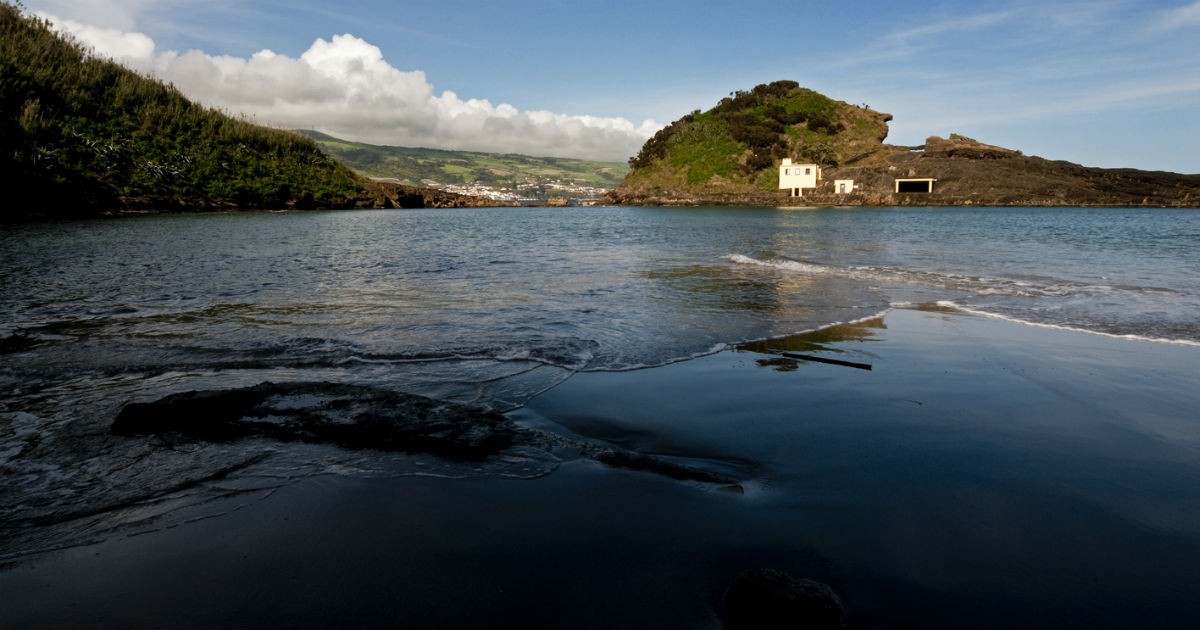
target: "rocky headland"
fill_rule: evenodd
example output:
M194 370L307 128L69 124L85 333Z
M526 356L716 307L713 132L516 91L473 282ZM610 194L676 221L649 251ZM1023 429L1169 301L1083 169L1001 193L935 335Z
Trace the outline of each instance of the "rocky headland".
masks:
M790 81L780 81L733 94L706 112L694 111L660 131L631 162L631 173L604 201L621 205L880 206L935 205L1028 206L1143 206L1200 207L1200 176L1131 169L1106 169L1024 155L1021 151L990 145L954 133L947 138L931 136L920 147L884 144L891 115L828 98ZM821 166L821 179L799 197L779 188L779 166L784 159ZM930 192L896 192L895 180L909 178L934 179ZM852 187L843 192L835 191L835 180L852 181Z

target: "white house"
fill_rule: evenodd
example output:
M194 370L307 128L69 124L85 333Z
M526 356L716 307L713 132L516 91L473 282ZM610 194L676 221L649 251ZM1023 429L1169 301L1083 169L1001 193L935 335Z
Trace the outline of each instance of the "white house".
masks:
M836 179L834 182L834 189L837 194L852 194L855 190L854 180L850 179Z
M801 197L803 188L816 188L821 175L820 167L815 164L793 164L790 158L784 158L780 167L779 178L779 189L788 189L792 197Z

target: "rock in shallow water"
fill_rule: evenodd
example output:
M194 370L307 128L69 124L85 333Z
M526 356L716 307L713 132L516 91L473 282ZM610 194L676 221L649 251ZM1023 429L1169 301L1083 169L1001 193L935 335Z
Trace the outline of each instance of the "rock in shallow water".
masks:
M823 583L807 579L799 579L776 569L753 569L741 573L726 590L723 603L726 627L730 630L804 629L834 629L842 627L845 613L844 605L831 588Z
M477 408L379 388L323 382L265 383L240 389L192 391L170 395L152 403L127 403L111 425L111 434L125 436L159 436L167 440L230 442L241 439L259 438L279 441L330 444L344 448L431 454L448 460L477 462L507 452L514 447L526 447L551 453L558 447L568 446L579 449L580 454L612 467L654 474L677 480L741 488L736 478L634 452L574 440L542 430L522 428L504 415Z
M680 481L694 481L713 484L725 484L729 486L737 484L738 480L729 476L685 466L654 457L632 452L608 449L592 454L593 459L614 468L622 468L631 470L656 474Z
M333 444L344 448L431 453L449 459L480 460L514 445L517 429L512 421L497 413L413 395L369 387L330 383L266 383L234 390L192 391L171 395L151 403L128 403L116 417L110 432L119 435L151 435L220 442L251 438Z

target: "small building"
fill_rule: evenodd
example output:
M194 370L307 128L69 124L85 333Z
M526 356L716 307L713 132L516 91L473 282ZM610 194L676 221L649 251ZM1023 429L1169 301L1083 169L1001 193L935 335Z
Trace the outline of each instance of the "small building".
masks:
M895 193L932 193L936 179L932 178L895 178Z
M855 185L854 180L848 179L838 179L834 181L834 189L837 194L850 194L855 192Z
M779 189L788 189L791 197L801 197L803 188L816 188L821 174L820 166L813 164L793 164L790 158L785 158L782 162L779 173Z

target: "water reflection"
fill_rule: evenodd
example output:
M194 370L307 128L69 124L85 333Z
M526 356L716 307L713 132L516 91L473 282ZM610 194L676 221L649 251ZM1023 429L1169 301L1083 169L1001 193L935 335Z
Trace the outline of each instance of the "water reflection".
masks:
M839 347L830 344L844 344L848 342L866 342L877 341L878 332L887 329L884 317L879 316L854 322L830 326L789 336L740 344L735 347L735 351L768 354L780 354L786 352L821 352L844 353L859 352L852 348Z
M882 315L877 317L832 326L788 336L739 344L733 349L738 352L750 352L774 356L755 360L758 366L784 372L796 371L802 363L821 363L869 371L873 368L870 363L829 358L816 353L830 353L844 355L858 355L871 356L866 350L844 347L845 343L878 341L876 332L887 328ZM832 344L843 344L840 347Z

